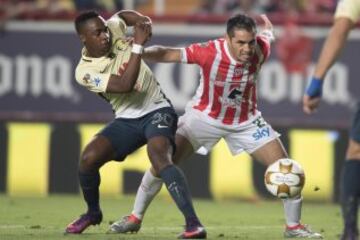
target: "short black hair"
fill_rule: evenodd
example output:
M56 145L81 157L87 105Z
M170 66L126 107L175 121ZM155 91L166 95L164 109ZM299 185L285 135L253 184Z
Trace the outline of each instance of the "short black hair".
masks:
M99 13L95 11L91 10L92 11L87 11L82 13L77 16L74 22L75 24L75 28L77 33L79 34L82 27L86 22L87 21L90 19L99 17Z
M234 30L235 28L240 29L244 29L249 32L256 32L256 23L254 19L246 15L242 14L236 14L236 15L228 19L227 24L227 34L231 37L235 36L234 35Z

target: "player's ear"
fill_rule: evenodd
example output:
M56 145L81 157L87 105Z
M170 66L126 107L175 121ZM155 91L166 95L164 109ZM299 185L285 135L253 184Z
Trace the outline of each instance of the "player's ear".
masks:
M85 41L86 39L84 34L79 34L80 41L83 43L85 43Z

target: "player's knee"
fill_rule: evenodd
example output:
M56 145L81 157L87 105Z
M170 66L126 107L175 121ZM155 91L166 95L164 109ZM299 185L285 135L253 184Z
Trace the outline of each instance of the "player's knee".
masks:
M163 169L167 166L171 164L171 154L169 154L166 150L162 149L149 149L148 151L150 160L154 169L157 174Z
M101 165L98 159L97 154L93 151L87 151L83 153L80 159L79 167L81 171L90 171L98 169Z

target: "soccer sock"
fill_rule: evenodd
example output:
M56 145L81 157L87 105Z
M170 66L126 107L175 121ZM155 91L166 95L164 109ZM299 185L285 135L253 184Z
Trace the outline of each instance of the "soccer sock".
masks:
M302 201L303 200L302 196L298 196L300 197L289 199L284 199L283 202L285 215L286 225L289 227L293 227L299 224L300 224L301 215Z
M360 160L348 160L344 162L341 178L340 184L341 196L341 201L342 211L345 228L352 229L357 229L357 223L358 203L358 199L360 195L360 189L359 185L360 181Z
M161 178L154 177L150 170L147 170L143 176L141 184L138 189L137 192L136 196L132 213L134 216L141 220L143 219L145 212L148 207L153 199L156 195L161 189L162 185L163 182Z
M186 222L186 226L189 227L196 226L201 224L196 215L192 202L188 186L185 177L180 169L174 165L170 165L161 170L160 175L173 199L183 214L185 218Z
M97 171L93 173L83 173L79 171L79 176L80 184L83 194L83 195L88 207L88 212L98 212L100 211L99 200L99 194L100 176L99 171Z

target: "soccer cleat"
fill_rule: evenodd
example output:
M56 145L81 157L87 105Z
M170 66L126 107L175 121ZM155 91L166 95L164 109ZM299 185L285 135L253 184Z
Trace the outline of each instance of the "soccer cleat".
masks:
M359 240L359 234L357 229L345 229L343 234L340 239L343 240Z
M195 226L197 227L188 228L181 234L178 237L178 239L206 239L207 237L207 233L204 227L202 226Z
M91 225L96 225L101 223L102 219L102 214L101 212L89 213L89 212L82 215L77 219L75 220L66 227L65 233L74 234L79 234L81 233L87 228Z
M108 233L128 233L128 232L132 233L136 233L140 230L142 221L136 217L132 214L129 216L125 216L121 219L120 220L113 223L108 231Z
M306 225L299 224L293 227L286 227L284 234L284 237L287 238L300 238L317 239L321 239L323 238L321 234L319 233L314 232Z

